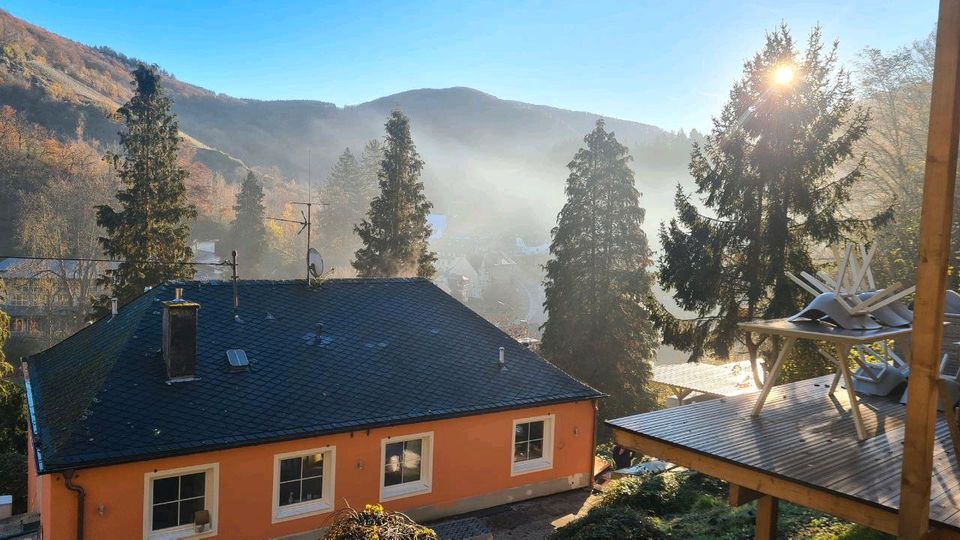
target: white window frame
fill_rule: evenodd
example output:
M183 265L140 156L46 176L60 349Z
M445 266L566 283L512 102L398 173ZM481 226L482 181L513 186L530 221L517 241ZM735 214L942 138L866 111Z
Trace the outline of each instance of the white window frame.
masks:
M553 468L555 414L548 414L539 416L516 419L513 422L510 434L509 457L511 465L511 476L515 476L539 471L548 470ZM544 425L543 442L543 456L540 458L519 462L514 461L515 456L516 432L518 424L542 421Z
M217 534L218 520L219 463L206 464L173 469L161 470L145 473L144 480L143 540L178 540L184 538L206 538ZM180 476L198 472L205 472L205 509L210 513L210 526L208 530L198 534L193 524L152 531L153 488L153 480L175 476Z
M434 431L421 433L383 438L381 441L380 466L380 503L396 499L432 493L432 477L434 446ZM421 478L417 481L399 484L385 487L386 449L388 444L415 440L422 439L421 454Z
M273 470L272 523L277 523L325 513L333 511L334 505L335 474L336 466L336 446L326 446L324 447L301 450L274 455ZM279 505L280 471L281 461L293 458L310 456L316 454L323 454L323 473L322 488L323 494L321 498L283 506Z

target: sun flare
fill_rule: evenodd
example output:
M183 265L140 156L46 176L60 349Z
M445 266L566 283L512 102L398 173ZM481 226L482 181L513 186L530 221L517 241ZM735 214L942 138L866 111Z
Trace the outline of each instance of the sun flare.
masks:
M774 83L775 82L780 85L789 85L793 80L796 72L792 66L785 65L776 68L773 74Z

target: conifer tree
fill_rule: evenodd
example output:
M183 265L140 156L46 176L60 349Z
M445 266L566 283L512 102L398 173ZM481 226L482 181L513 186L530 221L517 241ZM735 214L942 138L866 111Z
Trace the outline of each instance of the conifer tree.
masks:
M232 249L238 250L239 266L254 270L258 268L267 244L267 232L265 224L265 207L263 202L264 196L263 188L253 172L249 171L241 185L240 191L236 194L236 202L234 206L235 218L231 226Z
M348 264L353 254L360 245L353 231L354 226L362 220L365 209L369 206L372 196L364 200L360 197L362 177L359 163L350 149L346 148L340 155L329 176L326 184L319 188L319 195L324 204L320 212L318 221L320 245L325 259L336 269Z
M382 160L378 175L380 192L371 202L367 217L354 228L364 245L356 251L353 266L361 277L384 277L413 275L429 278L435 273L434 263L437 256L429 250L428 241L431 231L426 219L433 205L426 199L420 179L423 164L411 138L409 119L401 111L394 111L386 124L386 135Z
M854 185L862 176L863 160L854 156L853 146L867 133L868 112L857 105L847 72L837 68L837 45L824 49L819 28L811 31L805 52L798 51L788 29L784 26L767 35L765 47L745 64L742 78L732 87L730 98L703 145L694 145L688 168L697 186L693 195L678 187L675 202L677 216L659 230L663 253L658 266L659 281L665 289L672 290L679 307L697 314L692 320L678 320L662 309L655 309L654 317L666 342L692 353L692 361L708 353L726 358L739 341L754 365L754 378L760 384L757 356L776 357L778 344L755 335L738 331L737 322L758 318L771 319L794 314L811 298L788 279L785 272L815 271L814 250L858 236L890 218L889 210L858 217L847 209Z
M100 284L112 286L113 294L123 303L141 293L146 286L152 286L165 280L189 278L194 274L193 268L185 263L191 261L192 251L187 243L190 231L188 220L196 217L196 210L186 199L185 179L188 172L177 165L177 155L180 139L177 122L171 110L172 103L161 87L161 78L155 66L149 67L142 64L131 72L135 91L133 97L117 111L124 128L119 132L121 153L108 155L122 184L116 195L119 211L108 205L97 206L97 223L106 230L106 236L99 239L108 256L122 260L115 270L108 270L99 280Z
M598 120L595 129L584 138L586 146L578 151L568 166L570 172L566 184L567 200L552 231L551 257L546 266L545 293L548 318L543 326L542 351L546 358L572 375L609 394L600 404L603 417L610 418L649 409L653 403L648 387L650 368L647 362L657 345L657 335L642 303L650 293L650 276L646 269L651 262L647 238L641 227L645 213L640 206L633 172L628 165L631 158L626 147L618 142L613 133L606 131L603 120Z
M359 162L361 180L358 195L363 204L364 211L370 202L376 195L378 187L378 175L381 163L383 159L383 145L379 139L371 139L366 143L360 157Z

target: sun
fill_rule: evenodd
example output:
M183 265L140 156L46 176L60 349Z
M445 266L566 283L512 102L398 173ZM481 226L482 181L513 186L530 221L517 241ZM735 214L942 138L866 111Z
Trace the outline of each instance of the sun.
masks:
M795 72L793 66L783 65L776 68L773 73L773 81L779 85L788 85L794 80Z

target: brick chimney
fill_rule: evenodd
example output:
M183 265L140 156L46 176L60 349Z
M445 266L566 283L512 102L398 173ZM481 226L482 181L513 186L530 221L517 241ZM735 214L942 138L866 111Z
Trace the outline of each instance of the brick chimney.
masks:
M197 325L199 304L182 299L182 289L177 287L174 300L163 302L163 343L162 352L168 379L172 381L193 379L196 374Z

